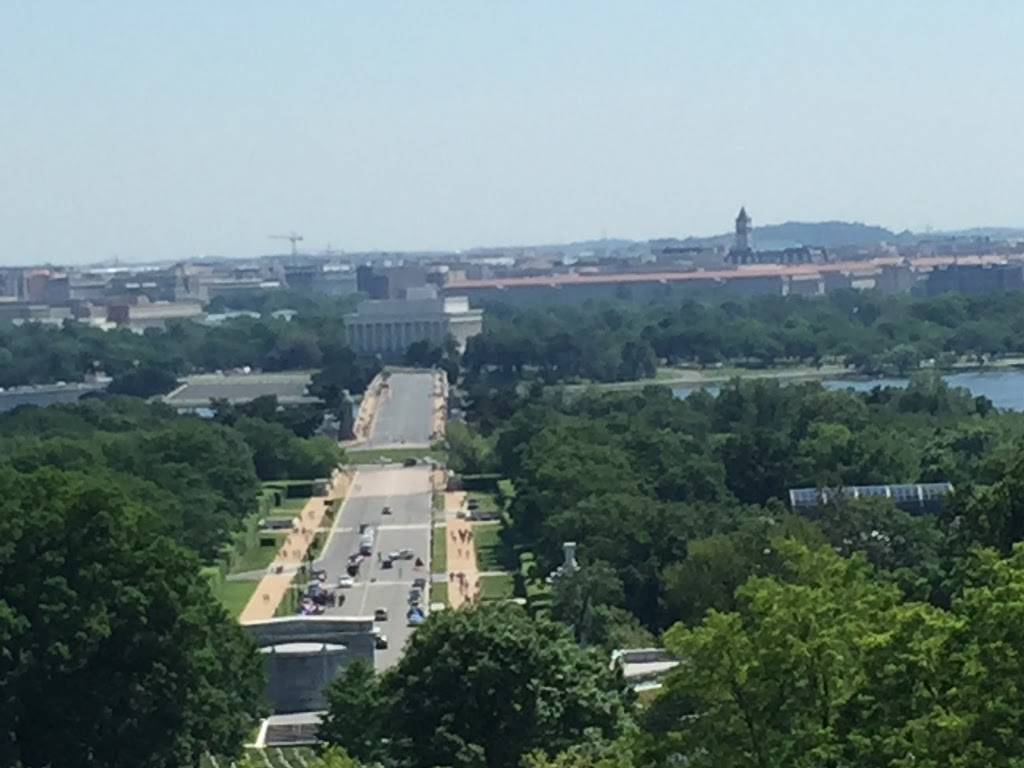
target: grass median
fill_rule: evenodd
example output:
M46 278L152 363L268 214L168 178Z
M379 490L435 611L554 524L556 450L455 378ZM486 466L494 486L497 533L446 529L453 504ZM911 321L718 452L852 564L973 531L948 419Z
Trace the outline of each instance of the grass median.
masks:
M396 448L394 449L350 449L345 451L345 461L350 464L377 464L382 463L401 464L409 459L433 461L443 465L446 460L445 452L429 448Z
M432 533L431 556L431 573L447 573L447 527L443 526L435 526Z
M435 582L430 584L430 591L429 595L431 603L440 603L448 606L448 586L447 582Z

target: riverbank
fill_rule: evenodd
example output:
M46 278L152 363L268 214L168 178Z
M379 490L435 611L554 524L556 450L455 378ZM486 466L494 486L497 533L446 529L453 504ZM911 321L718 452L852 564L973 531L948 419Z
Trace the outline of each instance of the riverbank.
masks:
M658 368L655 377L623 382L572 384L567 389L594 388L612 390L630 390L654 385L685 389L699 389L705 387L716 387L735 379L770 379L785 382L814 381L848 381L853 383L877 380L904 379L913 374L886 376L872 375L857 371L854 367L837 364L824 364L818 367L809 365L771 368L746 368L735 366L710 367L706 368L672 367ZM1024 357L1014 356L989 361L983 364L966 360L955 363L951 366L922 368L917 371L932 371L944 376L963 374L1012 372L1024 367Z

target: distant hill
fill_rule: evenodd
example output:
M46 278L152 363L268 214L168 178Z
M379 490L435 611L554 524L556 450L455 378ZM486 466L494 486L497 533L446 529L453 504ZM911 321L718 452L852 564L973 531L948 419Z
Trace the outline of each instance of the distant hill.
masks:
M781 224L754 227L752 235L753 246L757 249L770 250L803 245L827 247L876 245L882 242L895 242L898 238L897 234L885 228L856 222L828 221L824 222L786 222ZM733 239L732 232L710 237L690 237L683 240L684 244L694 246L729 245Z
M833 220L820 222L792 222L754 227L752 235L753 248L760 250L774 250L804 245L831 248L845 246L870 247L885 243L897 245L913 244L923 240L957 237L990 237L994 240L1024 239L1024 228L1002 227L984 227L924 233L905 230L897 233L884 227L855 222ZM624 252L645 248L648 242L670 242L693 247L721 246L728 247L733 243L733 232L704 237L692 236L680 239L674 237L654 238L648 241L636 241L619 238L514 246L518 249L529 250L538 254L557 255L570 259L613 251ZM504 252L509 246L495 246L486 248L471 249L468 253Z
M987 237L996 240L1014 240L1024 238L1024 228L1012 227L976 227L964 229L925 233L916 233L919 238L926 239L933 237L965 237L970 238Z

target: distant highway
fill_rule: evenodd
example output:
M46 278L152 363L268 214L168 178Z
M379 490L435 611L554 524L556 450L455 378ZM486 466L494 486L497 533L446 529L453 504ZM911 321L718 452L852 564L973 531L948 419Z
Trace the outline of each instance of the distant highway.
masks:
M419 372L395 372L389 376L388 385L379 402L369 438L365 444L366 448L399 447L405 445L412 447L429 447L433 430L434 391L435 377L430 371Z

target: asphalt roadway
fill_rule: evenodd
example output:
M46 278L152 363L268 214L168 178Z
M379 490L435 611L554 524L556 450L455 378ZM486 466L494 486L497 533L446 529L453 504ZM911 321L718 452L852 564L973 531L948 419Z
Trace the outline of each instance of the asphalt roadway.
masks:
M407 626L408 595L415 577L422 576L430 583L430 538L432 517L430 469L422 466L410 467L389 465L380 467L362 467L357 471L320 558L314 567L325 569L327 584L336 585L339 577L345 575L349 557L359 550L359 527L363 524L374 526L376 533L373 553L362 562L354 587L337 591L346 597L341 607L327 609L327 614L345 616L371 616L377 608L385 608L389 615L387 621L376 623L389 640L389 648L375 651L376 669L384 669L398 662L406 641L413 630ZM413 560L395 561L391 568L383 569L378 561L378 553L384 554L404 548L411 549L423 562L423 568L415 569ZM419 407L429 413L429 404L425 393ZM429 593L421 601L424 608L429 607ZM381 513L385 506L391 507L391 515ZM390 402L378 416L390 409Z
M364 446L368 448L397 447L404 445L411 447L429 447L434 423L434 398L435 376L431 371L419 372L395 372L390 375L387 388L378 404L369 437Z

